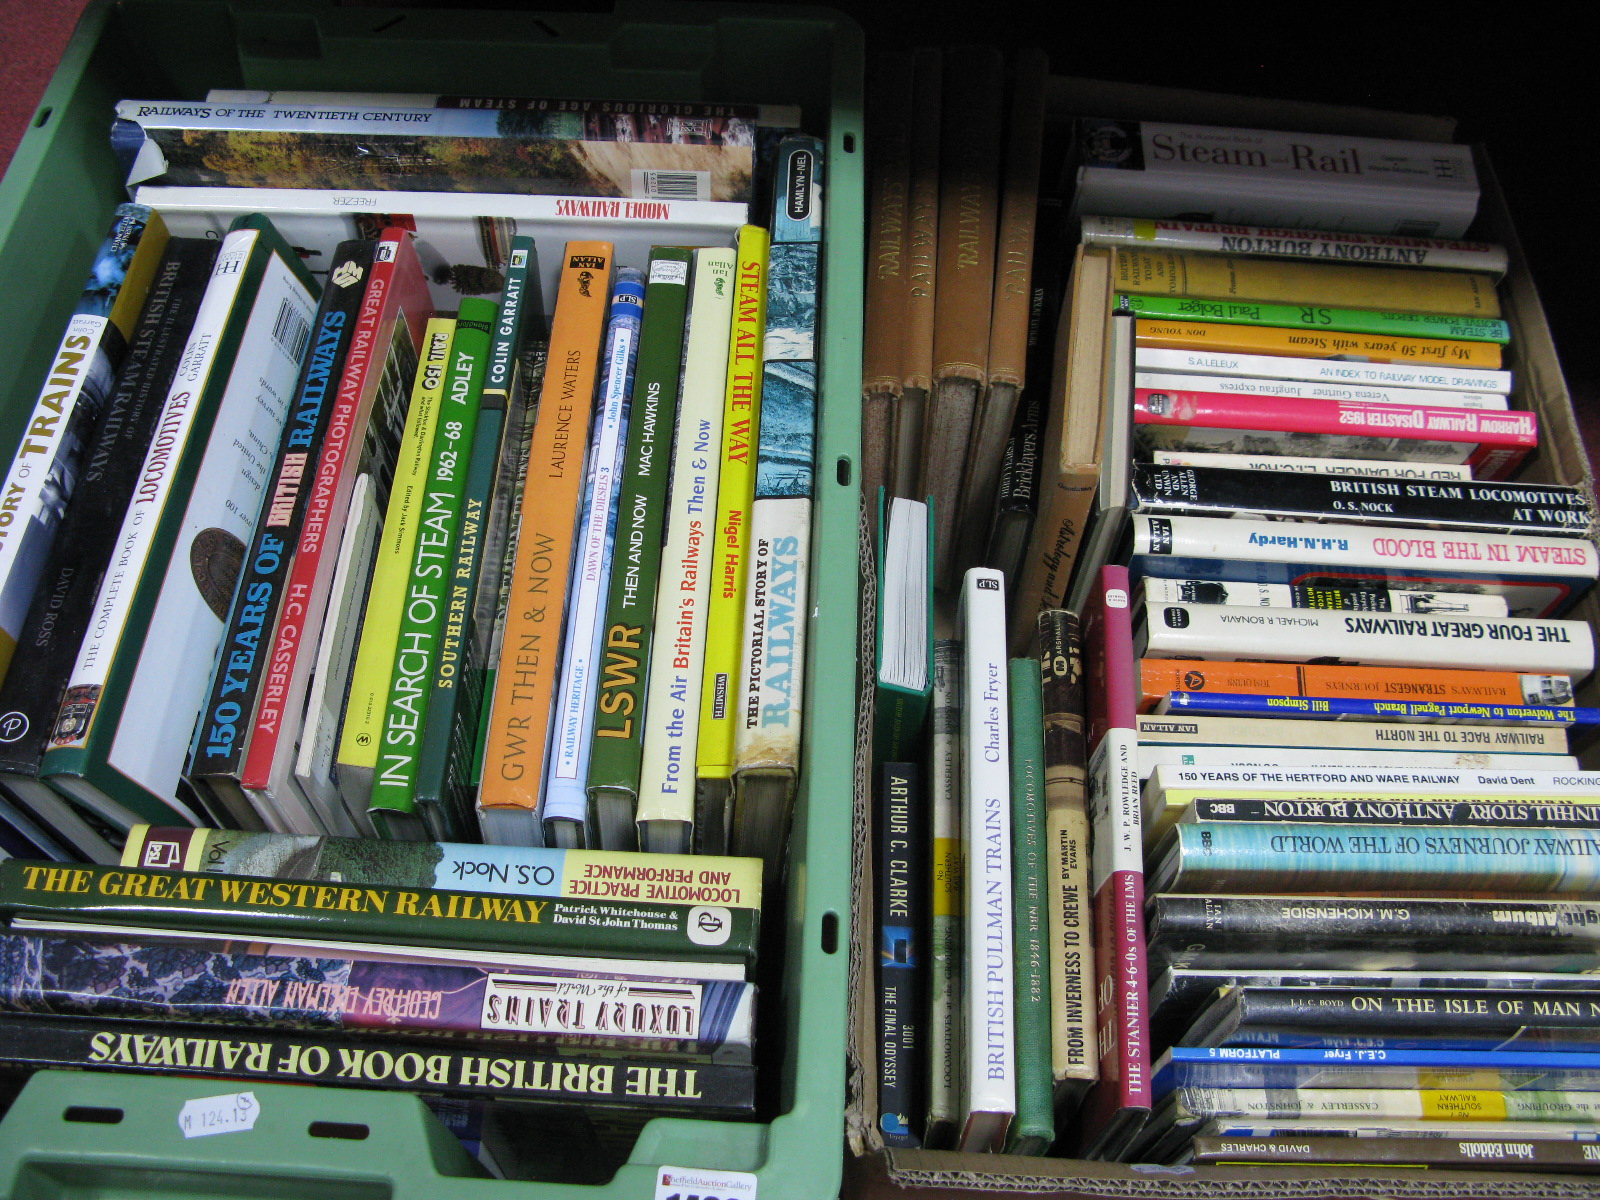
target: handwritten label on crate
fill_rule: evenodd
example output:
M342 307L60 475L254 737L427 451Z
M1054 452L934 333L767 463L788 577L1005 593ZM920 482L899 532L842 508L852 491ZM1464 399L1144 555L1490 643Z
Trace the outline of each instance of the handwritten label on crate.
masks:
M655 1200L756 1200L758 1179L755 1174L745 1172L663 1166L658 1169Z
M252 1130L260 1111L260 1105L251 1091L192 1099L186 1102L178 1116L178 1124L185 1138L190 1138Z

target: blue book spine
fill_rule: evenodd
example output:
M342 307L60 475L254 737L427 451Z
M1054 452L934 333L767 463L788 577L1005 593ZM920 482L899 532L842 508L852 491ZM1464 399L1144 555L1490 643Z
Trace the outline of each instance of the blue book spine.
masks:
M1236 693L1172 691L1168 695L1164 711L1223 716L1402 721L1480 722L1491 724L1600 725L1600 708L1459 703L1351 698L1326 698Z

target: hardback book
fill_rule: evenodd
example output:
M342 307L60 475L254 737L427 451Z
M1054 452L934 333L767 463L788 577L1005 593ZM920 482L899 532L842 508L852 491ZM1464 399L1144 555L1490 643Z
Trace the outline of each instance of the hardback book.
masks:
M878 775L875 869L878 938L877 993L879 1131L887 1145L921 1146L922 1087L926 1077L926 1026L928 847L921 774L915 762L884 762Z
M273 652L278 617L285 602L285 584L308 504L315 464L332 417L338 387L367 287L376 247L372 242L352 241L339 245L328 285L323 290L289 410L270 470L263 508L231 594L220 650L185 765L185 776L229 824L244 829L273 828L305 833L323 830L331 819L341 830L348 827L342 811L325 815L287 794L259 812L244 792L240 782L261 685Z
M933 382L939 228L942 181L943 95L943 52L938 46L913 49L910 149L911 164L908 188L905 242L907 279L901 357L903 384L893 435L894 445L890 471L892 494L908 498L926 497L921 484L928 398Z
M1341 585L1252 583L1231 581L1146 578L1140 582L1146 601L1282 608L1302 608L1430 614L1471 614L1504 618L1509 612L1505 597L1471 592L1412 591L1367 585L1353 579Z
M888 515L879 519L880 536L874 710L874 761L919 761L923 756L923 734L933 685L934 597L932 545L934 538L931 504L897 498L887 503ZM882 510L886 497L880 493L879 504Z
M368 809L373 825L381 835L395 839L418 840L459 834L453 812L441 807L418 807L415 786L422 734L431 716L429 709L437 665L441 657L447 613L453 608L463 613L466 597L454 597L457 552L462 535L464 495L474 449L482 387L497 306L491 301L469 296L461 301L449 350L450 364L439 397L430 465L420 493L411 566L403 585L404 595Z
M1208 713L1239 717L1279 716L1325 721L1374 721L1390 719L1526 726L1530 725L1581 726L1600 724L1600 708L1535 704L1519 705L1330 697L1326 698L1172 691L1156 705L1156 713ZM1486 733L1480 740L1486 743L1491 740Z
M405 885L289 883L229 874L147 870L96 865L59 868L20 860L0 860L0 909L13 917L137 927L158 915L165 924L222 934L304 937L413 945L443 944L468 950L570 952L618 958L690 958L751 964L756 950L759 916L756 910L608 898L505 896L465 888L431 889Z
M608 851L637 849L636 803L641 762L647 674L655 632L655 612L680 385L693 250L659 246L650 256L635 373L635 382L619 495L613 569L607 598L588 780L589 801L588 830L595 844Z
M755 124L745 117L668 120L631 129L600 112L591 120L579 112L348 104L306 108L123 100L117 104L111 144L130 189L140 184L343 188L600 196L645 200L668 198L748 202L754 165Z
M1496 670L1530 674L1567 674L1583 680L1594 670L1594 635L1587 621L1506 617L1497 619L1475 614L1356 612L1316 609L1283 609L1147 600L1139 613L1134 648L1140 656L1233 659L1245 657L1287 662L1328 661L1377 666Z
M43 859L58 862L77 861L71 841L40 822L26 808L15 803L4 794L0 794L0 846L11 857Z
M62 794L39 780L12 775L0 777L0 797L12 802L21 812L41 823L74 852L71 857L93 862L115 862L119 852L117 847L123 836L121 829L111 825L88 810L79 808ZM13 857L39 857L25 853Z
M397 454L379 541L359 626L359 641L346 694L334 773L347 806L366 814L370 801L404 599L424 508L423 501L447 377L451 368L455 317L435 315L426 323L404 429Z
M1470 272L1287 261L1186 253L1123 246L1115 249L1117 291L1126 293L1416 311L1450 315L1497 318L1502 315L1494 280L1488 275Z
M316 650L306 632L322 629L338 561L338 539L346 525L356 478L370 473L378 501L386 505L428 318L432 315L431 300L410 232L391 228L379 238L351 346L336 391L328 432L315 458L310 497L295 548L267 674L257 706L242 777L245 791L265 805L296 791L294 769Z
M1078 550L1083 540L1098 485L1112 287L1110 251L1100 248L1080 247L1074 258L1055 336L1055 359L1050 390L1064 399L1048 406L1040 452L1041 464L1036 515L1013 598L1009 627L1011 651L1018 654L1028 646L1039 610L1063 605Z
M176 797L183 763L202 704L237 575L261 508L265 460L280 437L300 363L310 341L316 302L314 283L265 217L243 218L224 241L142 465L40 772L41 778L122 829L141 820L200 822L200 817Z
M961 493L968 451L974 434L973 421L987 385L1005 123L1006 69L1002 53L992 46L951 47L945 55L942 101L933 373L925 404L920 479L916 495L933 497L935 517L935 580L946 590L959 581L956 531L963 526Z
M1469 341L1419 335L1335 331L1266 325L1248 325L1188 319L1171 320L1139 314L1135 325L1139 347L1182 351L1217 352L1319 359L1355 358L1374 363L1414 363L1497 370L1503 365L1500 344L1486 341Z
M599 242L568 242L561 259L563 269L550 338L549 361L557 366L545 374L531 450L510 587L514 596L543 598L540 603L510 604L485 734L485 752L477 809L484 840L501 844L535 845L541 840L537 809L559 650L562 603L567 589L584 460L581 443L590 421L613 260L611 245ZM573 397L570 405L560 403L562 394Z
M1356 335L1404 339L1421 338L1484 343L1495 345L1492 361L1474 362L1468 356L1459 360L1462 365L1500 367L1499 346L1510 341L1509 323L1501 319L1335 307L1205 299L1142 294L1117 294L1116 309L1152 322L1183 322L1187 326L1172 348L1185 348L1190 344L1181 338L1218 336L1224 339L1235 335L1227 326L1246 326L1245 338L1268 334L1270 343L1295 349L1258 349L1220 344L1212 348L1230 348L1246 353L1301 354L1327 358L1327 350L1356 354L1363 341L1352 342L1348 352L1335 335ZM1438 347L1436 361L1458 361L1447 347Z
M1600 1118L1600 1096L1592 1092L1548 1090L1504 1091L1474 1088L1448 1089L1369 1088L1362 1095L1363 1111L1370 1116L1422 1120L1515 1120L1594 1121ZM1271 1088L1183 1087L1172 1092L1178 1127L1194 1120L1222 1116L1269 1118L1349 1114L1350 1094L1340 1088Z
M1385 1044L1396 1040L1377 1034L1371 1036L1373 1057L1363 1060L1350 1054L1351 1045L1285 1046L1171 1047L1156 1061L1156 1092L1164 1097L1180 1087L1262 1089L1310 1088L1345 1091L1355 1101L1367 1089L1449 1090L1455 1088L1516 1093L1592 1093L1600 1090L1600 1056L1592 1052L1594 1043L1535 1043L1503 1049L1410 1048ZM1571 1030L1533 1029L1531 1033L1558 1036Z
M95 435L84 454L81 477L45 563L11 660L17 669L7 673L0 695L4 741L0 743L0 775L13 790L51 791L36 778L93 606L100 579L108 564L123 515L131 500L143 461L210 276L217 244L193 239L173 239L167 245Z
M1325 1117L1273 1118L1235 1117L1211 1119L1183 1134L1183 1145L1172 1148L1173 1162L1188 1155L1190 1145L1201 1137L1223 1137L1231 1139L1299 1139L1317 1137L1370 1140L1400 1138L1433 1144L1439 1139L1499 1138L1551 1140L1556 1144L1571 1142L1581 1144L1589 1139L1594 1127L1586 1122L1540 1121L1480 1121L1464 1120L1454 1124L1433 1120L1414 1120L1398 1118Z
M1048 1153L1056 1138L1052 1049L1054 1024L1049 959L1052 949L1048 935L1049 883L1041 674L1039 660L1031 657L1009 660L1011 806L1016 1073L1016 1114L1007 1133L1006 1152L1034 1156Z
M1009 83L996 224L993 298L990 311L987 376L974 409L965 457L953 551L958 564L981 563L986 551L1005 447L1028 372L1036 229L1039 217L1040 181L1048 58L1041 47L1020 47L1008 64ZM1059 209L1052 204L1044 219L1053 223L1059 219Z
M1080 624L1075 614L1061 609L1044 609L1037 618L1037 651L1042 687L1048 958L1051 1005L1051 1062L1057 1111L1064 1116L1074 1110L1098 1075L1095 960L1092 939L1089 821L1087 798L1084 683Z
M1298 379L1270 373L1280 359L1254 355L1173 355L1163 351L1144 351L1143 355L1169 364L1161 368L1135 369L1134 386L1165 391L1190 390L1251 396L1270 396L1282 399L1315 399L1506 411L1510 406L1506 394L1486 391L1449 390L1398 383L1373 383L1354 378L1369 372L1364 364L1335 368L1333 374L1345 373L1349 378ZM1472 478L1470 471L1456 464L1441 467L1455 474L1442 477ZM1334 459L1345 469L1354 460ZM1291 369L1308 374L1303 362ZM1325 371L1321 365L1314 365L1310 373ZM1435 464L1419 464L1416 469L1433 468ZM1257 374L1234 374L1235 369Z
M1448 481L1472 479L1471 467L1461 464L1430 464L1395 461L1296 457L1269 455L1206 453L1157 450L1150 457L1154 463L1167 466L1203 467L1260 472L1304 473L1342 476ZM1164 386L1159 380L1176 378L1140 375L1135 379L1155 380L1147 386Z
M943 635L935 640L926 783L930 845L928 967L928 1017L926 1025L926 1118L923 1125L923 1145L939 1150L952 1145L960 1116L961 1020L964 969L961 938L964 885L960 808L960 641Z
M1359 749L1294 746L1238 746L1146 744L1139 748L1140 777L1147 780L1157 766L1244 767L1348 767L1385 768L1460 767L1570 771L1579 770L1578 758L1561 754L1508 754L1471 750Z
M1186 712L1172 715L1139 715L1136 727L1141 745L1253 746L1258 747L1318 747L1381 750L1469 751L1517 754L1567 754L1568 744L1566 729L1519 723L1507 729L1478 723L1411 723L1403 721L1363 722L1302 721L1207 715Z
M1317 663L1285 664L1250 661L1228 662L1194 662L1186 659L1145 657L1140 660L1141 711L1148 711L1175 690L1198 692L1206 691L1266 695L1287 695L1553 706L1570 705L1574 684L1570 675L1425 668L1388 668Z
M623 261L644 261L657 243L669 238L686 246L725 244L748 219L748 204L669 197L644 200L606 197L546 196L482 193L290 188L141 187L134 193L162 214L177 235L212 236L237 215L268 210L317 276L326 275L329 251L340 241L357 236L375 237L388 227L412 228L437 311L454 311L463 295L503 296L504 284L515 271L511 258L517 240L548 236L553 241L608 241ZM559 279L559 255L547 253L537 275L540 294L554 297Z
M751 225L740 233L720 451L721 459L710 569L712 581L707 610L705 660L700 691L699 737L696 752L696 794L695 845L699 852L720 853L727 849L744 634L743 621L749 561L751 521L761 421L761 385L771 235Z
M401 1043L381 1036L312 1034L258 1027L213 1029L171 1022L0 1013L0 1066L186 1075L224 1079L413 1090L420 1079L449 1096L496 1101L552 1101L611 1111L686 1116L747 1115L754 1110L756 1068L752 1065L676 1061L651 1054L559 1055L502 1043L489 1052L482 1046Z
M749 1062L752 1048L754 986L741 981L631 974L626 960L618 960L603 974L565 966L555 957L536 972L487 958L433 962L377 945L355 954L225 939L145 942L111 928L100 934L36 931L0 933L0 958L9 968L0 1008L65 1016L108 1017L352 1034L377 1033L407 1041L519 1042L553 1052L614 1049L702 1061ZM189 975L187 986L176 992L161 981L176 969Z
M562 652L561 674L555 697L550 749L540 811L546 843L557 847L590 845L586 824L588 805L586 788L597 696L596 672L603 649L603 608L612 566L618 482L627 435L641 310L646 295L642 274L634 268L619 268L614 282L592 429L586 480L580 514Z
M1002 459L984 564L1003 573L1011 590L1018 586L1025 552L1037 510L1044 403L1042 395L1046 385L1037 381L1026 387L1019 397L1012 428ZM1043 287L1036 287L1033 326L1037 329L1045 294Z
M9 519L0 532L0 679L4 679L69 499L80 475L83 456L98 426L166 247L169 234L161 218L144 205L124 204L116 207L110 227L95 256L84 290L73 309L5 477L4 496Z
M1530 411L1495 412L1413 406L1239 396L1227 394L1137 388L1133 398L1137 442L1142 450L1169 449L1232 453L1275 449L1326 457L1381 457L1470 464L1475 479L1506 480L1538 443L1537 417Z
M1078 211L1116 216L1194 220L1446 239L1462 237L1477 212L1479 189L1471 148L1461 145L1327 134L1267 131L1199 125L1084 117L1072 130Z
M1477 271L1501 278L1507 269L1508 255L1504 246L1483 242L1312 229L1291 229L1185 220L1087 215L1081 216L1081 240L1090 245L1122 245L1256 257Z
M864 496L875 497L880 486L897 495L893 469L894 439L904 387L903 369L907 296L910 284L907 232L915 71L915 54L908 52L880 54L869 77L866 120L870 129L868 267L864 296L861 489Z
M1200 1164L1284 1163L1289 1162L1388 1166L1399 1165L1454 1170L1526 1171L1586 1175L1595 1173L1600 1156L1584 1141L1507 1136L1427 1137L1337 1137L1293 1136L1286 1133L1274 1137L1244 1138L1195 1136L1188 1161Z
M1209 351L1179 350L1140 347L1135 354L1135 366L1139 372L1239 377L1266 383L1271 395L1274 380L1343 386L1476 394L1488 397L1509 395L1515 382L1512 371L1435 365L1418 366L1402 363L1368 363L1344 359L1298 358L1292 356ZM1499 407L1496 401L1478 402L1480 408ZM1420 396L1412 403L1425 404L1427 400ZM1473 407L1447 404L1442 407ZM1403 402L1403 392L1395 398Z
M654 616L654 632L648 669L636 809L639 847L652 852L687 853L693 845L695 767L710 579L711 543L721 457L719 453L738 258L733 249L704 249L696 252L693 291L685 343L683 377Z
M1099 429L1098 480L1083 539L1078 547L1064 604L1070 610L1083 613L1092 604L1101 566L1123 562L1126 557L1127 526L1131 503L1130 478L1134 439L1133 380L1133 322L1125 316L1112 316L1103 353L1103 398Z
M788 831L800 768L810 601L811 541L819 385L821 264L826 178L823 143L814 136L787 138L780 148L778 175L786 200L774 207L762 389L762 428L758 451L744 622L745 633L735 735L734 798L730 843L732 853L763 858L772 888L785 868Z
M1511 617L1558 617L1592 586L1600 567L1593 545L1583 539L1470 532L1441 532L1338 523L1307 524L1186 516L1160 517L1134 515L1131 570L1137 576L1340 586L1350 582L1387 582L1391 587L1478 591L1506 596Z
M1144 1125L1151 1109L1149 1021L1145 974L1144 871L1136 734L1136 670L1131 648L1131 603L1127 568L1108 564L1100 570L1100 587L1084 622L1089 760L1087 776L1091 840L1091 889L1094 926L1097 1026L1106 1033L1098 1041L1099 1079L1086 1095L1080 1115L1076 1152L1083 1157L1114 1162L1128 1149Z
M963 1060L957 1149L967 1152L1002 1150L1017 1112L1016 997L1014 992L1013 855L1009 761L1010 715L1005 638L1005 598L1002 578L990 569L973 567L963 577L958 618L962 647L961 724L961 833L965 871L962 908L964 924L960 1044Z

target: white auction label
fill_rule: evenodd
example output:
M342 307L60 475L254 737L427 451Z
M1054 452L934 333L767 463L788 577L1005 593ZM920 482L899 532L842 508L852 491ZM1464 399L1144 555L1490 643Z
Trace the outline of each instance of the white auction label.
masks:
M261 1108L252 1092L243 1092L192 1099L185 1103L178 1117L178 1123L185 1138L189 1138L252 1130Z
M658 1171L655 1200L756 1200L758 1179L754 1173L732 1171L661 1166Z

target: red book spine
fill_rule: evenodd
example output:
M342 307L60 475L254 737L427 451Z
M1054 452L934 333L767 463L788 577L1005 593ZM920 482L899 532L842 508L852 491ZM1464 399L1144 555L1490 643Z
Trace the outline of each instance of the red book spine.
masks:
M1135 420L1141 424L1186 425L1219 428L1241 428L1291 432L1410 438L1422 440L1474 442L1481 445L1532 449L1537 445L1538 429L1535 413L1520 410L1496 411L1330 399L1284 398L1258 395L1135 388Z

